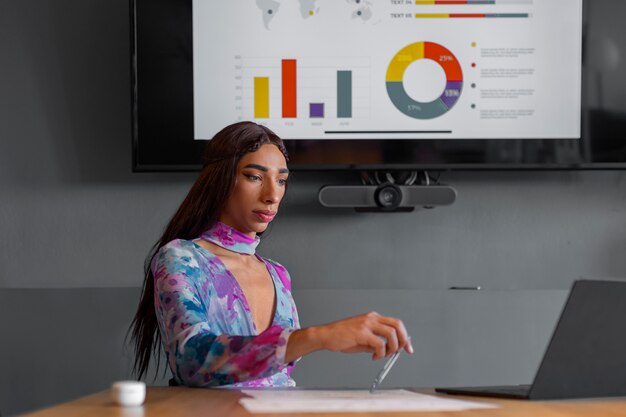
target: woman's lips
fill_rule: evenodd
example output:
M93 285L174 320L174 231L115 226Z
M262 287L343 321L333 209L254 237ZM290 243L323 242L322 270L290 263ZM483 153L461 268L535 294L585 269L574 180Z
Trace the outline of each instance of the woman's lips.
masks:
M263 222L271 222L275 216L276 214L275 212L267 211L254 211L254 214Z

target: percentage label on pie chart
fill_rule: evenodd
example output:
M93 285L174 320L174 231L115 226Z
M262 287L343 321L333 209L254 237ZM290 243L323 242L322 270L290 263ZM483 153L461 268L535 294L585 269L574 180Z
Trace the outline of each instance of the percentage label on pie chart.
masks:
M401 49L392 59L387 70L386 79L386 85L388 94L395 107L407 116L417 119L430 119L438 117L449 111L456 103L460 97L463 84L463 78L461 66L455 56L444 46L431 42L416 42ZM406 69L414 62L422 59L428 59L436 62L443 69L446 79L445 88L439 97L429 102L421 102L414 99L407 93L403 80Z

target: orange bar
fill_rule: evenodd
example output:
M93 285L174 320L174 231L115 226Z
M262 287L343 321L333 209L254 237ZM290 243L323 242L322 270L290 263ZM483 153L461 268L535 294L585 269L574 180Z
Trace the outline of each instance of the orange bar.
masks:
M463 80L461 67L455 56L446 48L438 44L430 42L424 42L424 57L439 63L442 68L443 68L446 75L447 81L461 81Z
M297 113L296 98L297 78L296 65L297 61L293 59L286 60L282 60L282 118L297 118Z

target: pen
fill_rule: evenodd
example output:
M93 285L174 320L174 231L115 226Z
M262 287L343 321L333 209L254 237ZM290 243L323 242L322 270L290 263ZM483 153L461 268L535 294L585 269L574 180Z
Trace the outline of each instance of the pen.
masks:
M402 348L392 355L392 356L387 362L379 373L376 377L370 389L370 394L373 394L384 379L390 370L397 360L402 350ZM408 339L410 344L411 337L409 337Z

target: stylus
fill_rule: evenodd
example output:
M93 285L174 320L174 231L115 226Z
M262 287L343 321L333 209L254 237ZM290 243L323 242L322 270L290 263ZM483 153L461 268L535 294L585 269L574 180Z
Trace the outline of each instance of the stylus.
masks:
M376 377L370 389L370 394L373 394L384 379L390 370L397 360L399 356L402 351L402 348L392 355L392 356L387 362ZM409 337L408 339L410 344L411 337Z

